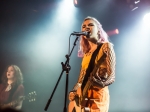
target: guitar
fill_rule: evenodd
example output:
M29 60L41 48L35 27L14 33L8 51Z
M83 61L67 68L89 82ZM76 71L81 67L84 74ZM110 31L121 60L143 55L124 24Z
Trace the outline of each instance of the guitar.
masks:
M12 107L21 101L26 100L30 101L28 102L32 102L36 101L36 97L37 95L35 91L31 92L27 94L29 95L24 96L21 96L19 97L15 100L6 104L0 104L0 106L1 108Z
M79 96L75 96L75 99L74 100L69 102L68 108L68 112L74 112L73 110L74 110L74 107L76 111L75 112L80 112L81 112L82 108L81 110L81 106L79 102L80 102L81 94L81 88L79 87L76 92L76 94ZM77 101L78 99L78 103Z
M84 91L81 91L81 87L78 87L77 92L76 90L76 95L73 101L70 101L68 107L68 112L75 112L73 110L75 107L76 112L90 112L90 110L87 106L86 108L86 104L88 100L86 96L88 90L92 85L93 84L89 81L88 81L84 89L82 90Z
M79 87L77 87L77 92L76 90L77 95L76 95L74 100L72 102L71 100L68 106L68 112L73 112L74 107L76 111L77 112L82 112L83 109L83 112L90 112L90 110L87 106L86 108L86 105L88 101L87 95L88 91L91 87L93 84L90 80L90 78L89 78L87 82L82 91L81 90L81 86ZM101 63L104 61L105 55L103 55L97 62L97 64L95 65L93 70L90 74L91 79L96 73Z

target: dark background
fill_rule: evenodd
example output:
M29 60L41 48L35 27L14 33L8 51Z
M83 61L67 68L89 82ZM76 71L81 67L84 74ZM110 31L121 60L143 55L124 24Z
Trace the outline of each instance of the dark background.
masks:
M7 65L14 64L19 66L24 76L25 95L32 91L36 91L37 95L36 101L30 103L26 100L24 101L22 109L25 112L43 112L47 102L53 90L62 70L61 63L66 61L65 56L68 52L69 35L74 31L79 31L84 18L88 16L92 16L98 19L101 23L105 31L110 31L115 29L119 29L119 35L110 35L110 40L114 45L117 59L116 72L116 82L109 87L111 99L109 112L150 112L150 91L149 87L150 71L149 67L150 59L150 37L149 29L140 25L144 14L149 11L150 4L149 0L143 0L137 5L140 7L132 12L130 6L134 0L130 0L129 4L126 0L81 0L79 5L73 5L73 1L67 3L69 5L63 6L63 1L68 1L66 0L0 0L0 74L2 75ZM66 74L64 72L47 111L52 112L62 112L64 107L65 87ZM75 84L76 83L80 68L81 58L77 58L78 44L77 44L71 56L70 61L71 69L69 75L69 92ZM71 37L71 49L75 38ZM76 12L72 12L73 8Z

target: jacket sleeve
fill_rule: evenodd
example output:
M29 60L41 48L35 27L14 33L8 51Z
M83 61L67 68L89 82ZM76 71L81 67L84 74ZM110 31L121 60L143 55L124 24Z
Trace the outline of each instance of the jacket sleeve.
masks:
M107 86L111 84L115 81L115 74L116 58L115 53L113 47L114 46L110 43L107 43L102 46L103 55L106 55L105 61L106 67L99 67L99 69L98 69L94 78L94 83L95 81L98 85L99 83L99 86L103 87Z

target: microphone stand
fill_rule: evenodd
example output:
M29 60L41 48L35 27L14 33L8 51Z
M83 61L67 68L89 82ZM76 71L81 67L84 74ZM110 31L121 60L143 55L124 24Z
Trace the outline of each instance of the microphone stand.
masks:
M51 102L51 100L57 87L60 80L64 71L66 71L66 79L65 94L64 108L63 112L67 112L67 107L66 106L67 100L68 86L68 82L69 82L68 78L69 72L71 68L71 66L69 64L69 60L72 53L76 45L76 43L79 37L79 35L77 35L75 40L74 43L73 47L71 51L72 52L68 51L70 52L69 55L67 55L65 56L67 60L66 59L65 65L62 61L61 63L62 67L62 71L55 86L53 91L51 95L49 100L48 101L44 110L47 111L48 108Z

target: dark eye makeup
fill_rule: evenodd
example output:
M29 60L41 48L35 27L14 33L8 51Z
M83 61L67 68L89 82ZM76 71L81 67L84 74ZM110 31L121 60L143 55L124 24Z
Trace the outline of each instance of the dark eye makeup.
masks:
M94 26L94 24L93 23L89 23L88 26ZM87 25L83 25L82 28L85 28L86 26Z

